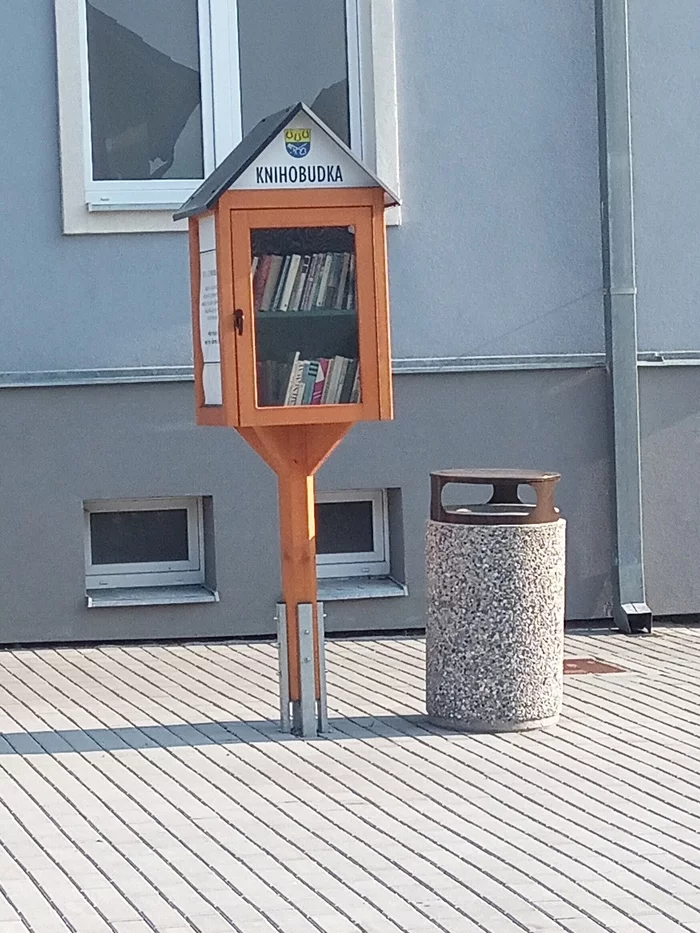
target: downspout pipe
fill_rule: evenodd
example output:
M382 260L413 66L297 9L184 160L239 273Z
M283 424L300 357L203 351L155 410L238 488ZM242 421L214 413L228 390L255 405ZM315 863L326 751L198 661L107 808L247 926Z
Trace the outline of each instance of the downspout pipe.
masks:
M613 613L617 626L627 634L652 630L652 613L646 602L643 557L637 326L633 181L633 157L631 128L628 0L596 0L596 14L600 169L605 337L613 479L613 531L615 559Z

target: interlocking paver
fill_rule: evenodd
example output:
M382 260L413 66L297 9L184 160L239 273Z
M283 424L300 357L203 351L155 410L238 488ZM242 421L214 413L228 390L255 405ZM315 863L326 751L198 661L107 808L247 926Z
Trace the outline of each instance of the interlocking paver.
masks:
M207 644L0 651L0 927L3 933L139 933L480 933L700 933L700 627L670 626L635 640L607 631L568 634L567 655L596 657L624 668L623 674L567 677L565 711L559 727L543 732L478 737L444 733L425 722L423 641L417 638L330 642L327 649L332 730L327 739L304 742L277 732L276 652L271 644Z

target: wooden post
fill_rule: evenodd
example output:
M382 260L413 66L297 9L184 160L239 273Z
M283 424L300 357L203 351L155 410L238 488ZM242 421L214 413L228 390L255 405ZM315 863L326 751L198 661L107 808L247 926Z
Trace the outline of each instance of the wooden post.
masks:
M316 700L320 695L320 687L318 657L318 620L316 616L317 590L315 534L315 516L314 475L308 475L296 465L278 475L283 593L287 609L287 633L290 699L293 703L301 700L300 679L300 657L298 631L298 604L309 603L314 607L314 629Z
M301 655L299 641L299 604L310 604L313 612L313 629L315 700L317 704L325 694L324 673L321 667L322 651L318 613L315 526L315 473L352 427L350 423L238 427L240 434L276 472L278 479L281 538L282 587L286 611L289 697L293 705L301 703Z

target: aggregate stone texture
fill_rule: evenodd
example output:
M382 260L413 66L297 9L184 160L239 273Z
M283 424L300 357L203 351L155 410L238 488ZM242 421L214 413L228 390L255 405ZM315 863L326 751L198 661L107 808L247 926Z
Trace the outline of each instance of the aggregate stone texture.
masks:
M429 720L441 727L475 732L515 731L556 723L562 707L565 573L565 520L527 525L464 525L428 521L426 540L428 615L426 627L426 703Z

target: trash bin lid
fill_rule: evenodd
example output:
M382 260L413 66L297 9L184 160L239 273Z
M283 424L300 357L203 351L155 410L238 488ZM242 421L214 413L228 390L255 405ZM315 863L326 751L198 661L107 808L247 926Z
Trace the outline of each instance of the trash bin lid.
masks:
M534 470L496 469L451 469L431 472L431 507L430 514L433 521L461 524L528 524L552 522L560 519L560 513L554 504L554 489L561 477L559 473ZM445 486L452 484L490 485L494 490L488 503L447 508L442 503L442 493ZM519 485L529 485L535 490L536 504L524 503L519 496Z

